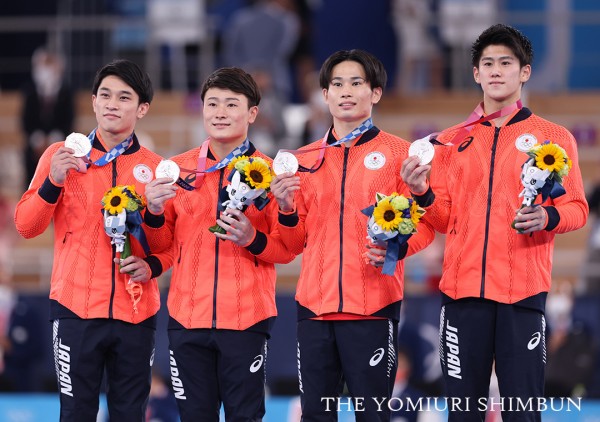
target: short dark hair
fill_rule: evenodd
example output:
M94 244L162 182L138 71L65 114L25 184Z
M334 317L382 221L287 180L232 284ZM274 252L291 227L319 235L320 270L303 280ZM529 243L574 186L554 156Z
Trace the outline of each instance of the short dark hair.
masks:
M216 88L230 90L236 93L244 95L248 100L249 107L258 106L261 99L261 95L258 87L253 77L241 68L233 67L224 67L216 70L210 75L207 78L203 84L201 91L201 99L204 101L206 93L210 88Z
M387 73L381 61L373 55L363 50L355 49L350 50L341 50L334 53L326 59L321 68L319 76L319 82L322 89L328 89L332 78L333 67L342 62L347 61L353 61L359 63L363 67L366 77L366 82L370 83L371 89L378 88L384 89L387 81Z
M521 67L532 64L533 58L533 49L530 40L520 31L510 26L502 24L496 24L483 31L478 38L472 45L471 52L473 67L478 67L484 49L491 45L503 45L509 48L518 59Z
M131 61L123 59L119 59L111 62L102 67L96 74L93 85L93 94L97 95L98 89L104 78L108 76L115 76L121 79L135 91L139 97L139 103L151 103L153 96L153 90L152 83L148 74L144 71L135 63Z

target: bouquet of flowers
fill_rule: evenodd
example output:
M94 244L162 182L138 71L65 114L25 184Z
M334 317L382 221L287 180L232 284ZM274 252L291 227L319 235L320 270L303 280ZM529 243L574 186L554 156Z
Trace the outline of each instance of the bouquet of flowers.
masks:
M230 184L223 189L219 195L219 210L227 214L227 209L237 209L243 212L253 203L258 210L262 210L270 200L267 196L273 176L273 172L267 161L259 157L249 157L242 155L234 159L228 164L228 168L232 170L228 178ZM225 230L217 224L209 228L209 231L225 234Z
M395 192L388 196L380 193L376 193L376 203L361 211L370 218L367 223L367 238L374 246L382 246L387 244L386 254L382 272L387 275L393 275L395 270L396 263L398 259L400 246L406 242L413 234L417 232L417 226L425 211L424 209L420 208L413 198L408 198Z
M541 194L543 203L548 197L556 198L564 194L565 190L562 184L562 178L566 176L573 165L565 150L560 146L546 139L542 144L535 144L527 153L529 157L527 161L523 164L520 178L524 189L520 192L519 197L523 197L521 208L527 207L532 205L538 195ZM514 229L514 221L512 225Z
M136 238L143 248L147 256L150 252L149 247L143 230L141 226L143 219L141 215L141 211L146 205L144 198L136 193L134 184L129 186L116 186L107 191L101 201L104 212L104 224L105 232L111 239L111 244L115 244L117 256L121 261L131 255L131 250L130 235ZM143 291L141 283L130 280L126 288L132 298L135 313L137 313L137 304L141 298Z

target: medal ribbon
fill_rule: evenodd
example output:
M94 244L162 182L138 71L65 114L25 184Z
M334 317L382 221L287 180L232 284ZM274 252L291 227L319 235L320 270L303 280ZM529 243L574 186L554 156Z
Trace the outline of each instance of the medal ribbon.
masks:
M506 106L497 111L486 116L484 116L483 103L480 103L474 110L466 121L458 127L458 131L449 142L443 143L434 138L448 131L448 130L433 133L424 138L435 144L449 146L454 145L454 142L467 136L475 125L509 115L515 111L522 109L522 103L520 99L516 102Z
M206 165L210 140L210 138L204 141L201 147L198 160L197 169L195 170L181 168L181 171L196 174L196 179L193 187L192 185L180 178L176 183L184 189L192 191L199 188L203 182L204 175L221 169L227 166L233 159L246 153L250 147L250 143L248 138L245 139L243 143L238 146L224 158L210 168L206 169Z
M99 166L103 166L109 163L125 152L129 148L133 142L134 132L130 136L107 152L101 158L94 162L90 161L91 149L86 156L81 158L85 161L88 168L92 165ZM92 145L96 135L97 128L94 128L87 137Z
M349 133L344 137L331 144L327 144L327 140L332 127L330 127L323 138L320 146L301 150L294 150L282 149L281 152L288 152L294 155L299 155L314 151L320 150L319 156L311 168L300 167L300 171L314 173L321 165L324 158L325 148L332 147L351 141L362 135L373 127L372 118L368 118L356 128Z

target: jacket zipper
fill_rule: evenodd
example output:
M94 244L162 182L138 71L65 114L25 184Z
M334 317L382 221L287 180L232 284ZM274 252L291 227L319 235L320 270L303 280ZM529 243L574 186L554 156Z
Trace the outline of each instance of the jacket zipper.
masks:
M342 179L341 183L340 202L340 208L339 231L340 235L339 238L340 242L339 261L338 286L339 292L339 303L338 312L342 312L343 308L343 288L342 284L343 262L343 242L344 212L345 190L345 186L347 166L350 148L348 147L344 147L344 157Z
M109 304L109 319L113 319L113 313L114 299L116 288L116 271L118 271L119 266L113 262L116 256L116 245L112 245L112 258L111 262L113 270L112 273L112 282L110 299ZM117 186L117 173L116 158L111 163L113 172L112 173L112 187Z
M457 234L456 230L457 218L456 216L454 219L454 221L452 227L452 228L449 232L449 234Z
M219 244L220 239L215 236L215 261L214 276L213 299L213 306L212 327L213 329L217 328L217 294L218 278ZM225 168L220 170L219 184L218 187L218 193L220 193L222 188ZM220 215L218 202L219 195L217 195L217 200L216 219L218 219Z
M482 260L482 273L480 291L480 297L485 298L485 281L486 271L487 249L489 237L489 229L491 213L492 192L493 186L494 167L496 150L499 137L500 128L495 128L494 139L491 151L490 172L489 179L488 194L486 216L486 220Z

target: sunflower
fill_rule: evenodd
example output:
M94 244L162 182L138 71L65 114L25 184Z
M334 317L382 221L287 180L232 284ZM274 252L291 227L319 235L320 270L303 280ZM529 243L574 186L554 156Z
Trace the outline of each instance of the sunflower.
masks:
M416 226L419 222L422 216L419 206L415 200L412 200L410 210L411 220L414 226Z
M402 221L402 212L395 209L390 202L390 200L386 198L378 203L374 209L373 214L374 219L377 225L379 225L384 231L388 231L397 229L399 225Z
M129 201L129 197L122 191L121 187L117 186L112 188L107 192L102 200L103 207L108 213L112 215L116 215L123 211L123 210L127 205Z
M565 151L559 146L552 143L543 144L535 154L536 166L542 170L547 170L551 172L559 172L567 165Z
M271 172L268 166L259 161L255 160L245 165L241 172L244 174L249 183L252 188L257 189L268 189L270 185L272 178Z

